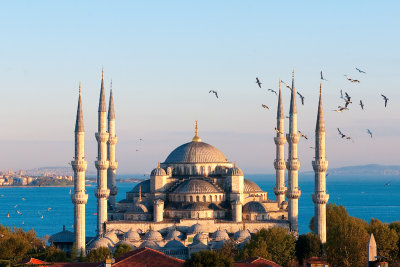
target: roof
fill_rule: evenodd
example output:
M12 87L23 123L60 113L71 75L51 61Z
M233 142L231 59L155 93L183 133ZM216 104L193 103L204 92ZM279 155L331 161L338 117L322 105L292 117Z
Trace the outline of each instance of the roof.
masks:
M149 193L150 191L150 179L148 179L141 182L134 187L131 191L128 192L131 193L139 193L139 187L141 187L141 192L144 193Z
M213 239L215 239L215 241L228 240L229 238L229 236L227 232L225 231L227 230L217 230L213 235Z
M163 248L166 249L179 249L186 248L184 244L181 242L177 240L171 240L170 242L169 240Z
M68 230L63 229L63 231L56 233L50 236L49 241L53 243L72 243L76 240L75 239L74 233Z
M245 193L254 192L263 192L263 190L261 190L259 186L254 182L247 179L244 179L244 191Z
M195 234L205 232L207 232L205 227L200 224L197 223L193 225L188 229L187 233L190 234Z
M191 141L193 142L186 143L178 147L170 153L166 160L165 160L164 164L177 163L226 163L228 162L226 158L222 152L213 146L203 142L197 142Z
M186 180L180 184L174 189L172 193L223 193L216 186L209 182L201 179L189 179L187 180Z
M112 266L121 266L144 267L161 267L159 266L167 267L184 266L184 261L176 258L170 257L161 252L148 248L142 248L134 251L129 252L120 257L116 259L114 264Z
M256 201L252 201L250 202L249 202L243 206L243 212L249 213L253 212L258 213L266 213L266 211L262 204Z
M162 235L157 231L151 230L147 232L144 237L144 240L153 241L161 241L162 239Z
M28 258L26 259L25 259L17 263L17 264L22 265L22 264L25 265L38 265L43 264L47 265L48 263L44 261L34 258Z
M281 267L281 266L272 261L263 258L257 257L253 257L251 258L250 258L240 261L234 263L234 267L276 267Z

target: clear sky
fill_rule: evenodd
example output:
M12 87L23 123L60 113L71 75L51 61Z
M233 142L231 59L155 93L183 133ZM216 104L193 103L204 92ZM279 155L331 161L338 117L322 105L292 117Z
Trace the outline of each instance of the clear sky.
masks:
M299 145L300 170L310 170L313 153L315 124L321 69L328 81L323 82L323 93L327 138L327 155L331 167L371 163L399 164L400 108L399 78L400 74L399 1L111 1L2 1L0 12L0 31L2 36L0 44L1 113L0 118L0 169L25 169L44 166L66 166L73 156L74 128L79 80L82 84L87 154L90 169L94 169L96 150L95 137L101 70L104 66L106 89L113 78L118 141L117 147L118 173L147 173L168 155L177 146L191 140L194 133L194 121L199 120L199 134L202 139L220 149L230 161L235 161L247 173L272 173L275 155L274 134L277 99L267 88L277 89L279 78L289 83L294 67L296 89L305 96L305 106L298 105L299 128L310 137L308 141L302 139ZM338 113L331 111L344 102L339 98L341 89L349 93L353 101L348 112ZM340 139L336 127L355 139L354 143ZM283 88L285 113L289 110L289 89ZM361 84L353 84L345 79L344 75L361 80ZM390 98L388 106L385 110L381 92ZM220 96L219 100L209 94L209 90L217 90ZM361 98L366 105L363 112L357 104ZM260 78L263 88L256 87L255 76ZM368 127L373 133L373 139L365 132ZM357 73L355 67L365 70L366 74ZM261 104L269 105L270 110L262 109Z

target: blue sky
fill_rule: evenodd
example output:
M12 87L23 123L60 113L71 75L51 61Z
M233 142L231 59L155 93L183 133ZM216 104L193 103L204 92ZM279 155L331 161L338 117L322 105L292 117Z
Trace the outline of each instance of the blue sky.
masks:
M232 161L236 160L241 168L248 173L272 172L275 149L273 141L277 99L267 88L277 89L279 78L290 83L291 71L295 69L296 89L305 96L305 106L298 106L299 128L310 137L308 141L302 140L299 145L299 157L302 164L301 170L310 170L313 152L309 147L313 145L319 86L319 73L322 69L328 81L323 83L323 92L327 138L327 153L331 167L366 163L398 164L400 97L398 86L400 67L399 2L393 1L224 1L3 1L0 10L0 28L2 35L0 46L1 111L0 120L0 169L24 169L43 166L65 166L73 157L73 134L77 100L78 82L82 82L87 154L90 169L94 169L96 149L95 138L97 110L102 66L104 67L106 88L113 78L118 137L117 152L120 173L147 173L176 147L192 139L195 120L199 120L200 135L204 141L217 147ZM343 101L338 97L341 88L353 97L349 112L339 114L332 111ZM346 142L338 137L336 127L354 138L354 143ZM286 114L289 107L289 90L283 89ZM361 84L351 84L345 79L344 74L360 80ZM384 109L381 92L390 97L388 108ZM207 92L216 89L221 97L217 100ZM257 75L264 84L260 90L254 82ZM364 112L357 104L361 98L366 105ZM368 127L374 134L373 140L365 133ZM365 70L366 74L357 73L355 66ZM261 109L261 103L270 106L271 110Z

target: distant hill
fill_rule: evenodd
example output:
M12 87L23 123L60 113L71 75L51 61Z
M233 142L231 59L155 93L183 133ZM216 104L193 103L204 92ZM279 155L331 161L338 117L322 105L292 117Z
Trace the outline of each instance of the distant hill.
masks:
M385 165L371 164L367 164L369 165L349 166L337 168L329 168L327 172L330 175L347 175L368 176L380 176L384 175L391 176L395 176L400 175L400 165ZM312 171L308 171L310 172L304 172L303 174L309 175L315 173Z
M74 174L73 170L71 166L65 167L60 167L41 167L27 170L23 170L25 175L38 176L46 176L44 175L51 176L71 176ZM91 171L87 171L86 174L91 174L96 172Z

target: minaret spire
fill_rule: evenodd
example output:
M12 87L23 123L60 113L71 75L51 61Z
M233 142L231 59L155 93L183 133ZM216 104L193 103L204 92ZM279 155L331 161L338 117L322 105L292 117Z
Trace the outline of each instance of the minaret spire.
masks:
M74 205L74 227L75 243L79 252L81 251L85 255L86 250L85 215L85 206L87 202L88 196L85 192L85 174L87 167L87 161L85 160L84 147L84 137L85 135L83 123L83 113L82 109L81 88L81 84L79 84L79 94L75 130L75 152L74 159L71 163L72 167L74 171L74 194L71 195L71 198Z
M278 100L277 117L276 136L274 139L276 146L276 158L274 162L274 167L276 171L276 183L274 189L274 193L276 196L276 201L279 208L281 204L285 199L285 193L286 189L285 184L285 171L286 165L284 159L284 146L286 142L286 138L284 136L284 119L282 99L281 85L281 81L279 78L279 93Z
M193 142L201 142L201 139L198 135L198 122L196 119L195 130L195 135L192 139Z
M296 233L298 233L298 199L300 198L301 192L298 186L298 171L300 167L300 162L298 161L297 148L297 144L299 141L300 136L297 132L297 115L296 98L294 78L294 69L292 75L292 80L291 97L289 117L289 133L285 136L289 144L289 154L288 159L286 163L286 167L288 170L288 188L286 192L286 196L288 199L288 214L291 230Z
M108 146L108 155L109 167L107 171L107 186L110 191L109 202L109 206L111 210L116 210L116 196L118 192L118 189L116 185L116 170L118 166L118 162L116 160L116 151L115 146L118 140L116 135L115 124L115 116L114 105L112 85L112 81L111 79L110 90L109 108L108 113L108 131L109 135Z
M100 235L103 233L104 227L107 220L107 199L109 195L110 191L107 187L107 171L109 167L108 155L107 150L107 144L109 140L109 134L107 131L107 119L104 86L104 71L102 70L101 90L100 95L98 115L98 131L95 135L98 143L98 153L97 160L95 163L97 170L97 190L95 191L95 195L97 199L97 234Z
M315 191L312 197L314 204L315 209L314 222L314 232L319 236L322 243L326 243L326 204L329 200L329 196L326 192L326 173L328 166L328 161L326 160L325 147L325 127L322 104L322 84L320 84L320 90L318 111L316 127L315 134L315 161L312 161L312 165L314 170L315 176Z

